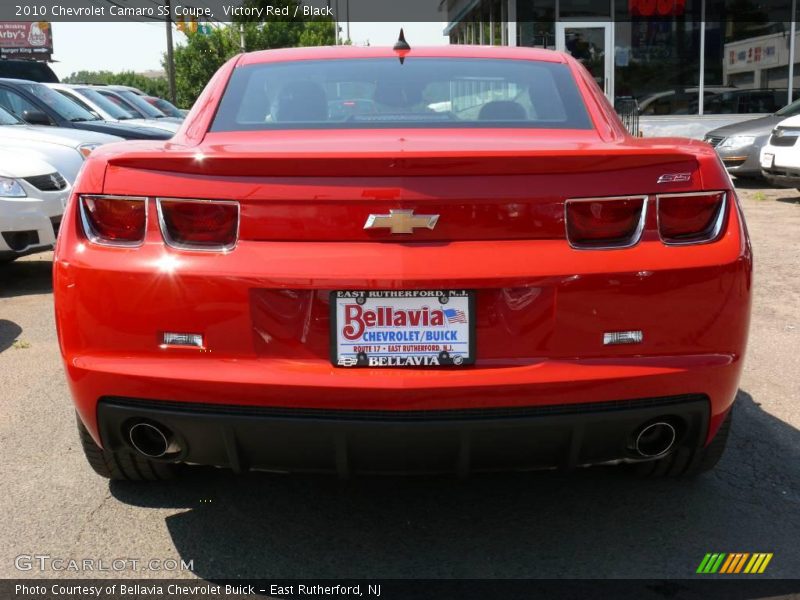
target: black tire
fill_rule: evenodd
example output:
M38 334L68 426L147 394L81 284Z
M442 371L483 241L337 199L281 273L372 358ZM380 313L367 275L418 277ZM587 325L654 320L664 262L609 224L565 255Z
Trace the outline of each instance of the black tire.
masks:
M88 463L96 473L103 477L114 480L137 481L154 481L165 480L173 478L177 471L177 465L170 463L150 460L140 455L127 451L112 452L102 449L96 444L86 428L78 417L77 424L81 445Z
M681 447L665 457L657 460L643 462L635 464L635 474L640 477L692 477L708 471L714 468L724 453L729 435L732 419L733 409L731 409L711 442L708 446L695 449Z

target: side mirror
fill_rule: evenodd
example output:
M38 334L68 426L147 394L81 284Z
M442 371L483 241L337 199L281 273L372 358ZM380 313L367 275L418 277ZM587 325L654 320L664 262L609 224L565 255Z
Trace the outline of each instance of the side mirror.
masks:
M32 125L44 125L48 126L53 124L50 119L44 112L37 110L24 110L22 113L23 120Z

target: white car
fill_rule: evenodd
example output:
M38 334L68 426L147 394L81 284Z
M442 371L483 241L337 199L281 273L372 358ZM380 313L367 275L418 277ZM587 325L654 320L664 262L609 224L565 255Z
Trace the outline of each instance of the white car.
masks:
M797 143L800 136L800 114L786 119L777 124L760 153L760 163L763 175L771 184L781 187L791 187L800 189L800 147Z
M64 177L51 165L34 157L7 150L0 150L0 263L11 261L18 257L53 248L60 223L71 187Z
M48 126L33 126L27 124L0 107L0 148L17 152L25 152L53 165L72 185L86 157L96 148L102 144L123 141L124 138L86 130Z
M46 85L78 104L84 109L94 113L106 121L116 121L128 124L137 124L155 128L160 128L175 134L179 128L181 123L171 120L166 120L162 118L142 118L112 101L94 88L87 85L74 84L47 83Z

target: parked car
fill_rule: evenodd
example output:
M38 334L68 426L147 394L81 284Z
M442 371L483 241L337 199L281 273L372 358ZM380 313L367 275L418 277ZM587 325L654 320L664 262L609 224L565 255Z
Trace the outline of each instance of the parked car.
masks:
M712 147L698 140L632 138L584 67L568 54L538 49L458 46L405 49L342 46L264 51L236 56L219 69L173 142L137 142L100 147L88 158L68 207L53 263L57 330L85 457L98 474L119 479L169 478L181 462L246 469L354 473L433 471L461 473L505 468L528 469L630 463L643 475L693 475L714 467L726 446L747 337L752 285L751 249L735 189ZM353 96L353 88L375 104L376 112L331 115L330 102ZM431 98L451 102L449 112L430 112Z
M116 84L111 84L115 89L122 90L126 90L143 97L146 96L145 92L138 88L133 86L122 85Z
M91 152L102 144L123 141L120 137L83 130L66 128L35 126L28 125L4 109L0 106L0 146L13 151L25 151L35 154L42 160L53 165L72 186L85 159Z
M758 178L762 176L760 161L760 152L776 125L788 117L800 114L800 99L767 116L744 121L724 126L708 132L705 136L704 140L715 148L730 174L743 178Z
M704 103L704 114L712 115L721 114L772 114L787 104L788 91L786 88L771 88L767 89L753 89L724 92L707 99ZM795 91L791 100L795 101L800 97L800 92Z
M82 129L121 137L127 139L150 139L163 140L172 137L171 133L162 129L138 125L132 125L105 121L41 83L12 79L0 79L0 106L30 124Z
M165 119L150 119L142 118L131 110L124 108L101 94L94 88L82 85L54 84L48 84L48 86L91 113L95 114L105 121L125 122L125 124L135 124L164 129L174 134L181 124Z
M169 117L157 108L145 100L144 97L137 94L123 86L111 86L96 86L97 91L112 101L125 108L130 109L139 114L142 118L151 119L157 119L165 122L182 123L183 118L179 118Z
M699 87L690 87L658 92L638 99L638 111L640 115L649 116L685 114L697 114ZM720 86L705 86L704 91L704 97L706 102L712 97L722 92L735 90L736 88Z
M49 66L44 62L34 60L0 59L0 78L7 78L27 80L39 82L48 82L57 83L59 79Z
M761 150L760 157L760 164L763 176L773 185L780 187L790 187L800 189L800 147L797 143L800 136L800 114L781 120L771 133L766 143Z
M51 165L30 155L0 149L0 263L8 262L25 255L53 248L70 188L64 177Z
M178 118L182 120L188 114L187 110L177 108L177 107L170 102L162 98L151 96L144 96L145 100L165 114L170 117Z

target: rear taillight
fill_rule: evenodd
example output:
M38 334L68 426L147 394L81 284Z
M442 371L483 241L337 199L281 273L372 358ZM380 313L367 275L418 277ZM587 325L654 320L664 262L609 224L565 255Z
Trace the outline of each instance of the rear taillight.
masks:
M571 246L584 249L617 248L629 247L638 243L644 226L647 201L647 196L634 196L630 197L592 198L570 199L566 201L565 214L567 237Z
M669 194L657 196L657 210L659 234L663 242L667 244L687 244L707 242L716 239L721 231L724 219L726 199L726 192L700 192L681 194Z
M142 244L145 236L147 217L147 198L119 196L81 195L79 202L81 218L85 235L90 241L100 244L124 246L137 246Z
M163 237L168 245L181 249L214 250L232 250L237 243L239 220L239 202L230 201L157 199L158 207L159 221Z

